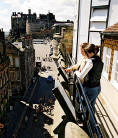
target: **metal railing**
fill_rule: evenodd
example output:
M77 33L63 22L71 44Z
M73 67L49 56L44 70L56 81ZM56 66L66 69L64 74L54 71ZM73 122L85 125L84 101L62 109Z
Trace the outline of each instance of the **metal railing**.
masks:
M74 89L73 87L73 92L70 93L73 93L73 104L75 108L76 104L76 99L77 101L76 95L78 95L79 99L79 106L80 106L79 110L79 114L81 114L84 126L86 126L88 132L91 138L94 138L93 134L96 133L96 135L98 138L102 138L103 137L98 123L97 123L95 115L91 105L87 96L85 93L84 89L80 80L76 75L75 76L73 72L72 74L73 78ZM68 54L67 59L68 63L72 65L74 65L74 62Z

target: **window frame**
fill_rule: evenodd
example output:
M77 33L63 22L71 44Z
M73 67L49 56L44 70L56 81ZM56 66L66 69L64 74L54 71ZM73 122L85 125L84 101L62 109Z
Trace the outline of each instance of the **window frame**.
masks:
M112 49L107 47L104 47L103 58L104 65L103 70L103 75L108 81L109 76L109 72L110 66L111 55ZM106 58L110 59L109 60L109 65L106 64L105 60L106 62ZM107 65L108 73L107 73L105 68L106 66ZM109 52L111 53L108 53L108 48L110 51Z
M114 52L113 61L112 69L111 80L112 85L118 90L118 78L116 82L115 78L115 74L116 70L115 72L116 68L116 65L118 65L118 51L115 50ZM118 75L118 70L117 73Z

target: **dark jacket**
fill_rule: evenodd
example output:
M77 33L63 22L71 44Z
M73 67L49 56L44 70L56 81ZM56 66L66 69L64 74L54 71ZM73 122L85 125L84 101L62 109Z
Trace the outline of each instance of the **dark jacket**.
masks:
M90 88L96 87L100 85L101 74L103 69L103 63L100 57L98 56L93 56L91 59L93 63L93 67L92 68L85 77L84 82L84 84L83 85Z

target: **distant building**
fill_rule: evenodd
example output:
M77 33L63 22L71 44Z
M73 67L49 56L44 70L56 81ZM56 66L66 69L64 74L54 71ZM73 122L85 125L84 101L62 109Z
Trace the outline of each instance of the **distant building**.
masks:
M7 53L10 59L10 64L9 68L11 83L11 85L14 97L19 94L23 94L26 89L27 89L32 78L34 74L35 57L35 51L32 44L32 38L31 36L27 36L23 38L22 37L22 42L16 42L12 43L12 44L8 42L7 45Z
M32 34L36 32L40 32L41 29L45 29L49 28L48 29L52 27L52 26L55 22L56 21L55 19L55 15L52 14L54 13L48 13L47 15L43 14L39 14L39 17L37 17L36 13L31 14L31 9L29 9L28 12L28 14L24 14L21 12L22 13L18 12L19 13L14 12L12 13L11 20L11 31L12 35L15 35L20 36L20 35L25 33L30 34Z
M4 120L6 116L7 104L8 106L10 95L11 97L11 90L10 86L9 73L8 68L10 61L7 55L6 56L6 51L5 38L3 30L0 30L0 122L2 121L3 124L5 120Z
M39 32L43 29L51 29L52 26L55 22L55 16L51 13L46 14L48 15L40 14L38 19L37 17L35 21L33 21L29 19L27 20L26 25L26 33L28 34L32 34L38 32Z
M68 22L58 22L53 25L54 31L54 33L53 38L57 40L58 40L59 44L60 44L59 46L62 53L65 58L66 58L67 53L68 54L72 55L72 51L73 39L73 22L66 21ZM56 55L58 55L58 53L59 52L54 52L57 53ZM54 49L54 51L58 51L56 50Z

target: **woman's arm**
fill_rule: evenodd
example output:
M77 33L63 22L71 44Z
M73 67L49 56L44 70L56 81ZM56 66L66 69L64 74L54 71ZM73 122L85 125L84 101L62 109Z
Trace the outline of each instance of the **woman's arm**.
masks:
M81 58L77 64L70 67L64 70L67 72L69 72L73 71L78 70L82 63L85 59L86 58L82 57Z
M75 73L77 76L78 77L81 79L83 79L92 68L93 67L93 63L91 59L88 59L88 60L85 66L81 72L77 71L75 71Z
M77 64L75 65L74 65L64 70L67 72L70 72L78 69L79 67L79 65Z

